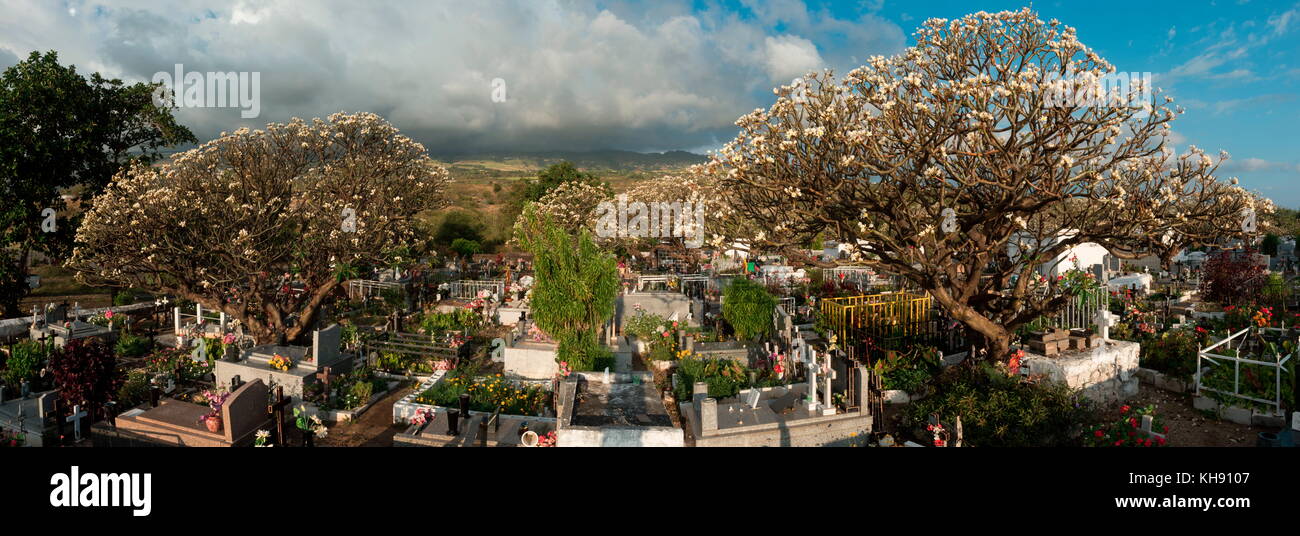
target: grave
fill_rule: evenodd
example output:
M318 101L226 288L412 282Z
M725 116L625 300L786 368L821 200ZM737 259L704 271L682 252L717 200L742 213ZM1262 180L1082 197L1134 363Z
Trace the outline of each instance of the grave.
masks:
M420 395L445 380L449 371L435 371L431 377L393 405L393 422L404 427L404 431L394 436L394 446L477 446L500 447L521 446L521 435L527 430L543 435L555 429L555 417L551 416L549 408L545 411L545 416L490 413L473 410L461 411L460 407L445 407L417 402ZM425 416L426 424L418 426L411 424L417 415ZM454 413L456 421L455 430L451 429L451 421Z
M693 400L679 402L679 408L695 438L695 445L700 447L723 446L822 446L846 444L854 438L871 432L873 424L868 402L869 369L859 366L854 369L852 405L846 411L837 411L826 403L831 397L828 377L822 375L823 386L819 385L816 376L810 375L808 381L792 385L742 390L736 398L718 400L707 397L707 384L699 383L694 386ZM819 403L810 393L811 384L823 387L823 402Z
M624 323L624 318L636 314L636 305L640 305L645 314L656 314L666 319L675 315L685 325L689 327L697 327L701 325L700 321L704 316L704 302L675 291L648 291L644 292L630 292L616 297L614 317L620 332Z
M559 371L559 366L556 360L557 344L548 338L541 340L535 340L527 334L532 322L526 322L517 325L505 340L505 346L502 353L505 374L514 377L526 379L548 379L554 377Z
M24 445L38 447L57 443L59 437L56 410L58 391L54 390L38 393L29 393L26 397L19 393L12 393L0 385L0 429L13 433L20 433L25 436Z
M269 387L283 386L287 396L301 401L305 385L317 381L315 376L329 366L333 374L341 374L352 370L352 357L340 351L341 329L336 323L326 328L313 333L313 343L312 347L268 345L256 346L241 353L238 361L216 360L214 374L218 385L229 386L233 377L238 376L245 381L260 379ZM271 360L277 355L288 358L292 364L286 371L271 367Z
M571 447L685 447L684 431L673 425L650 373L634 372L630 373L575 373L561 382L556 397L557 446Z
M221 410L223 426L220 432L210 432L198 419L212 410L207 406L170 399L161 400L155 408L146 403L119 414L112 422L97 423L94 428L96 446L182 446L193 447L250 446L258 430L271 430L272 420L267 410L268 387L261 379L253 379L244 383L229 396Z

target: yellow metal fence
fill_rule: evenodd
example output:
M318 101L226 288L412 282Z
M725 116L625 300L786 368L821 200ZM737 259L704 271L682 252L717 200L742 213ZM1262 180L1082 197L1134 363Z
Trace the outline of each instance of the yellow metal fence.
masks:
M836 332L842 345L850 340L849 332L863 332L873 337L926 335L926 325L932 317L931 296L904 292L889 293L824 299L820 304L820 310L826 323Z

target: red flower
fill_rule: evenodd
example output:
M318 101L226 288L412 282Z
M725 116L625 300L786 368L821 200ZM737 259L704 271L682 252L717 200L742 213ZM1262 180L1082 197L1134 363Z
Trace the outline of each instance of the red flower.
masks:
M1099 430L1096 430L1094 435L1099 438L1103 437L1104 434L1103 434L1102 430L1098 429Z
M1133 417L1132 416L1129 420L1130 425L1135 428L1139 427L1138 426L1137 418Z
M1157 438L1158 445L1163 446L1164 446L1166 442L1165 438L1161 437Z
M1119 440L1114 443L1115 446L1121 446L1124 442L1123 440Z
M1127 405L1125 405L1120 408L1122 414L1123 413L1127 413L1130 411L1131 407Z

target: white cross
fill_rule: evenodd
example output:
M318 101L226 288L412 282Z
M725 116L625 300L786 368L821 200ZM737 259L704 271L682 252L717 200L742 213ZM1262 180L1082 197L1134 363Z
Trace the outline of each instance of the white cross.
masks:
M73 412L66 420L68 422L74 423L74 436L77 441L81 441L81 418L87 416L87 412L81 411L80 405L74 405Z
M1117 324L1118 317L1106 309L1098 309L1097 313L1094 315L1093 320L1098 330L1098 332L1103 340L1109 340L1109 328Z

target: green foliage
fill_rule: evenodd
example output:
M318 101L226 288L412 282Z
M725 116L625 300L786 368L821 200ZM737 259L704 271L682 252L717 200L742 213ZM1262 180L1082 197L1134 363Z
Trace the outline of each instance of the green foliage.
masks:
M451 244L450 248L460 256L468 258L482 250L482 245L478 241L461 238L456 238Z
M380 291L380 295L383 301L390 309L397 310L405 309L407 296L405 290L400 287L395 288L386 288Z
M873 371L881 376L884 389L893 390L902 390L913 394L919 392L924 384L941 371L941 363L937 349L929 347L916 347L913 351L902 353L895 351L887 351L883 358L877 360L873 365Z
M118 390L115 400L120 408L129 408L149 400L149 372L145 369L134 369L127 372L125 380L122 385Z
M742 388L774 386L781 383L770 371L751 369L735 360L703 358L697 355L683 357L678 362L676 373L678 377L678 383L674 393L677 400L687 401L691 399L694 382L707 382L709 398L721 399L736 396ZM748 378L750 371L755 374L756 384L750 385Z
M910 426L923 428L931 414L938 413L943 422L953 422L958 415L962 419L965 443L972 446L1065 446L1081 444L1081 430L1097 421L1097 414L1089 401L1062 384L1052 382L1032 381L1020 376L1010 376L1003 369L987 364L978 367L954 367L940 377L936 394L911 404L907 410L907 421Z
M147 337L133 335L125 330L122 330L116 343L115 348L116 354L120 357L133 358L142 356L146 354L151 343Z
M1262 240L1260 247L1262 254L1273 256L1277 256L1277 251L1281 240L1279 236L1271 233L1268 233Z
M13 346L12 353L5 362L5 368L0 376L14 393L24 380L30 382L36 379L47 358L46 346L36 341L25 340Z
M478 369L472 366L464 366L448 372L444 379L415 398L417 403L448 407L459 407L459 397L463 392L470 395L470 407L471 411L493 412L499 409L503 414L537 416L543 414L544 410L551 407L551 393L541 385L507 380L499 374L483 377L477 377Z
M1191 379L1195 372L1198 346L1202 341L1194 331L1185 329L1170 330L1147 340L1141 344L1140 365L1176 378Z
M1261 295L1266 303L1277 306L1284 305L1287 300L1292 294L1292 289L1290 285L1282 274L1274 273L1270 273L1261 290Z
M1136 408L1126 405L1121 408L1120 418L1108 423L1103 423L1093 428L1084 435L1085 445L1095 447L1163 447L1168 445L1165 439L1157 437L1149 437L1140 431L1143 416L1151 416L1153 420L1152 427L1152 432L1168 434L1168 429L1155 411L1155 406L1148 406L1141 408Z
M134 295L125 289L114 294L113 301L113 305L119 307L133 304L135 300Z
M723 316L736 332L739 339L748 340L765 335L772 329L772 317L778 300L762 286L747 279L737 279L727 286L724 295L722 310Z
M437 334L451 330L470 330L476 328L481 322L481 316L470 309L460 308L454 311L445 313L431 311L424 313L420 321L420 327L426 334Z
M79 185L81 196L96 195L118 171L134 161L151 163L159 159L165 146L196 142L192 133L175 121L170 109L154 105L152 93L156 85L141 83L127 85L116 79L106 79L95 73L85 78L72 66L61 66L56 52L32 52L28 58L6 69L0 79L0 194L6 199L0 210L0 305L4 316L22 314L17 309L18 302L27 292L26 277L29 254L34 251L57 257L67 254L78 226L76 220L62 214L55 233L44 233L34 222L43 221L42 209L65 205L59 197Z
M595 370L597 365L609 361L608 350L597 342L597 329L612 316L619 283L616 258L598 248L587 230L581 230L575 238L547 217L540 214L530 205L521 217L528 223L523 228L536 230L535 234L518 238L525 249L534 254L535 283L530 305L536 325L559 342L557 361L568 361L572 371Z
M478 213L465 210L454 210L445 214L432 233L433 243L439 246L454 249L454 244L459 240L469 241L481 244L484 239L484 226L482 222L483 218Z
M523 193L523 201L528 202L536 202L561 185L570 182L579 182L597 186L603 184L596 175L578 170L573 164L567 161L551 165L538 173L537 179L528 181Z
M663 316L656 314L648 314L640 311L639 313L626 318L624 325L624 332L635 336L643 340L652 341L658 336L660 328L663 328L666 322Z

